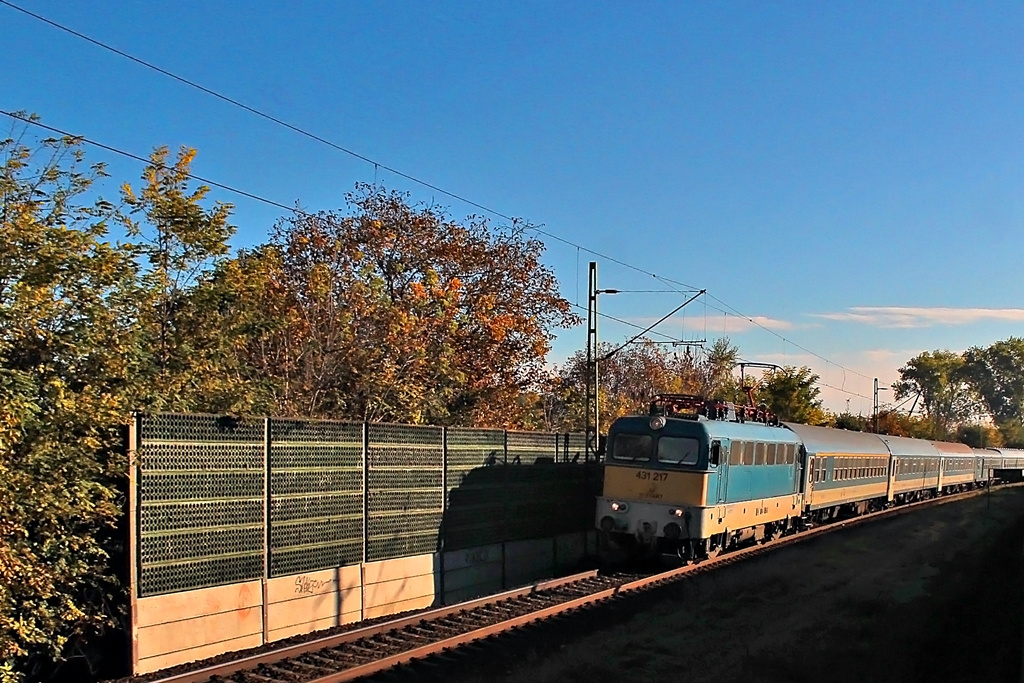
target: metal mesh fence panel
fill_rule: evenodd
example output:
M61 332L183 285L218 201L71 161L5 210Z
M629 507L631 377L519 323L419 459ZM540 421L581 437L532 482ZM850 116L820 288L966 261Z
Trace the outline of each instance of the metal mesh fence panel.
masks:
M223 416L159 414L142 416L139 423L138 462L139 542L138 563L140 597L261 578L263 571L264 535L264 420L242 420Z
M571 433L562 435L566 445L564 450L562 456L566 461L571 462L582 463L586 461L586 434L575 434Z
M507 431L507 463L512 464L533 464L539 462L554 462L559 454L560 448L559 435L546 432L527 432Z
M362 423L323 422L275 419L271 421L270 470L270 576L275 577L357 563L362 559L363 528Z
M447 435L446 507L444 517L445 550L453 550L502 542L504 533L504 506L506 493L505 458L504 452L505 432L498 430L464 429L448 428Z
M442 428L383 424L369 424L368 428L367 561L374 561L437 551L442 511Z
M269 533L269 576L274 577L357 563L364 558L374 561L437 551L443 522L445 548L451 550L590 529L594 498L600 492L600 466L582 464L583 435L451 428L445 445L442 428L377 424L367 425L367 463L363 462L363 424L356 423L279 420L266 421L204 415L157 414L140 418L138 437L138 568L140 597L226 584L263 577L264 545ZM367 479L364 510L363 473ZM269 468L270 480L264 484L264 472ZM269 505L269 519L264 519L264 506Z

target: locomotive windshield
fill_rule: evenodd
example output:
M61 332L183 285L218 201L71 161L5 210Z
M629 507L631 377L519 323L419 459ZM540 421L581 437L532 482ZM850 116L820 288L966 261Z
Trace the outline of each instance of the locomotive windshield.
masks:
M698 463L699 449L699 442L696 438L661 436L658 442L657 457L659 462L670 464L685 465L694 465Z
M653 438L649 435L642 435L619 433L613 437L611 448L611 456L613 460L628 461L649 461L653 448Z

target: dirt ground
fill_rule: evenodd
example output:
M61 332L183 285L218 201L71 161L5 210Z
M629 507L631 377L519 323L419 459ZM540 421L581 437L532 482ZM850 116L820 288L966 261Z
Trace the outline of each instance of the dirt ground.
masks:
M420 668L412 674L417 680L436 677L450 683L599 682L603 681L786 682L1020 681L1024 600L1024 489L1009 489L833 533L646 594L638 600L622 600L477 646L472 654Z

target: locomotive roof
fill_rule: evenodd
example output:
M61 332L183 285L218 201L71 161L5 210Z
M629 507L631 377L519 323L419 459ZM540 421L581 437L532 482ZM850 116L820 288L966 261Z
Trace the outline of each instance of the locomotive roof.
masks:
M670 417L666 418L673 426L669 431L678 433L680 431L693 434L704 432L708 439L719 439L759 441L799 444L799 440L788 429L776 427L753 421L741 422L722 420L712 420L702 417L698 419ZM616 419L612 429L628 431L635 428L646 432L649 428L650 416L629 416Z
M711 420L701 420L700 424L704 426L709 438L723 438L735 441L758 441L788 443L799 443L799 439L795 437L790 431L780 427L768 426L762 423L750 421L742 422Z
M879 437L875 434L837 429L785 422L784 425L795 433L803 442L808 454L813 455L820 453L833 453L863 455L881 455L888 456L889 452Z

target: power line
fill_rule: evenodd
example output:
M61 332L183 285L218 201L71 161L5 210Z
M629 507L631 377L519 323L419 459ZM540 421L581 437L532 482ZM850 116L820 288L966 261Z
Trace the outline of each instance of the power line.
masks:
M865 379L875 379L857 371L847 368L824 357L796 343L750 317L743 314L728 304L712 294L708 293L707 296L713 299L729 310L724 310L711 305L711 307L723 313L728 314L730 310L733 315L746 320L751 323L799 349L825 362L836 366L846 371L859 376Z
M639 330L645 329L639 325L604 313L598 312L598 316ZM665 339L673 342L677 341L674 337L658 331L652 331L652 333L665 338ZM581 310L588 310L587 307L577 304L571 304L572 306Z
M19 114L0 110L1 114L63 136L74 139L98 148L147 164L152 164L152 160L82 136L73 134ZM309 214L293 206L289 206L275 201L222 183L201 177L189 172L188 177L199 182L212 186L276 207L308 217Z
M516 219L507 214L474 201L331 141L309 131L172 72L26 9L5 0L0 0L1 4L92 44L218 99L316 141L417 184L497 217L516 223ZM536 226L525 226L530 230L636 272L666 281L655 274L623 261L571 241ZM691 285L682 285L689 289L699 289Z
M237 100L66 26L5 0L0 0L1 4L121 57L246 111L374 166L375 170L382 169L407 180L500 218L516 223L516 219L505 213L494 209L395 168ZM529 225L524 228L607 261L674 286L696 291L698 287L671 278L665 277L574 242L536 226ZM726 315L732 314L742 318L782 340L823 361L867 379L872 378L834 362L798 344L736 310L714 295L707 294L730 311L711 306ZM295 207L287 207L242 191L196 177L197 180L291 211ZM117 151L105 145L89 142L96 146L113 151ZM139 157L118 151L137 160Z

